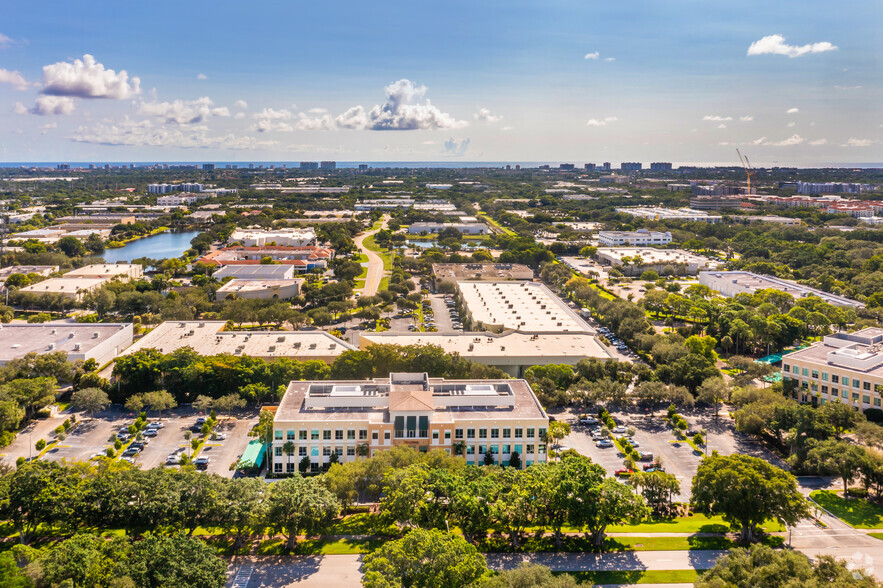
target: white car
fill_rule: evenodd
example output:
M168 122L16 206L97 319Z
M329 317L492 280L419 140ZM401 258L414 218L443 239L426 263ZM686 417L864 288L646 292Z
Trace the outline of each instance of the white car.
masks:
M613 429L613 433L618 434L623 434L627 431L626 427L620 426L618 426Z
M217 433L215 437L216 440L226 440L226 434L224 433Z
M166 461L166 465L176 465L180 464L180 457L178 454L174 453L168 456Z

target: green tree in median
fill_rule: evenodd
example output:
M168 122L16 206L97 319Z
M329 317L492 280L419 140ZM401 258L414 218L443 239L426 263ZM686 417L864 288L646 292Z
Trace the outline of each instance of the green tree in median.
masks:
M797 489L796 480L793 475L758 458L745 455L722 456L715 453L701 462L692 484L692 502L702 512L713 515L722 515L723 519L741 531L740 540L745 544L754 540L757 527L772 519L791 526L808 515L806 502Z
M489 573L485 559L475 547L459 536L437 530L416 529L409 532L404 538L389 542L364 557L362 585L368 588L459 588L471 585Z
M867 453L864 449L845 441L838 441L833 438L813 445L808 452L805 465L808 469L823 475L837 475L842 479L844 495L848 494L848 482L859 474L861 470L868 460Z
M76 409L88 412L91 419L94 415L94 412L103 410L110 405L110 400L106 392L98 388L86 388L73 392L70 403Z
M286 536L286 549L290 551L294 548L297 536L301 533L314 534L338 515L340 508L338 500L322 483L319 478L304 478L297 474L291 477L272 484L267 499L268 507L265 512L265 525Z
M220 588L225 586L227 563L216 555L215 551L200 539L181 534L166 537L149 534L143 540L134 543L126 569L137 587L157 587L174 586L178 588Z

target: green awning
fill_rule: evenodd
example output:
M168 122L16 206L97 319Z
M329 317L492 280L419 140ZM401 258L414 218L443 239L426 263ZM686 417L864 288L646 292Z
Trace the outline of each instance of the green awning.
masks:
M254 439L249 442L239 462L239 466L244 468L249 467L261 467L265 456L265 443L259 439Z

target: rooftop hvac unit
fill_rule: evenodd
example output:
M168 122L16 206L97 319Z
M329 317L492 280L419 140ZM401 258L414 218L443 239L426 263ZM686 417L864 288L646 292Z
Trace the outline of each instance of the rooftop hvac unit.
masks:
M81 347L81 345L79 344L75 344L73 350L76 351L80 351Z
M299 349L301 346L301 341L300 343L299 341L294 343L294 347L295 349Z
M277 337L277 342L284 342L285 340L285 336L281 336Z
M93 332L92 338L95 339L97 339L99 336L99 332L95 331L97 332Z
M316 349L317 345L316 343L312 343L309 345L309 349L314 350L312 349Z
M55 335L57 333L57 329L52 328L54 329L51 330L51 334Z
M71 334L70 332L68 338L71 339L75 337L75 333L71 332Z

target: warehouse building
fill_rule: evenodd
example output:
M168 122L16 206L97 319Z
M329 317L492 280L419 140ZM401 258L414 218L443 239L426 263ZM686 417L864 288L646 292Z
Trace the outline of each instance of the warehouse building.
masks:
M228 240L230 242L237 242L246 247L266 246L271 244L281 246L304 247L316 244L317 237L314 228L287 228L270 230L256 229L238 229L233 232Z
M421 452L437 449L463 456L468 464L483 465L489 453L495 464L508 465L516 453L522 468L546 460L545 434L550 420L525 380L448 380L428 377L426 373L392 373L388 378L348 381L291 381L275 415L270 470L276 474L293 474L302 459L309 458L311 471L319 471L327 467L333 453L341 462L354 461L362 456L370 457L396 446L410 447ZM295 446L290 455L284 448L288 442Z
M701 270L717 267L716 263L703 256L696 255L680 249L659 249L644 247L616 247L612 248L599 248L596 255L597 260L603 265L618 268L626 275L639 275L645 271L652 270L662 274L694 275Z
M303 279L285 279L281 280L263 279L233 279L219 288L216 293L216 299L224 298L231 295L237 298L258 299L289 299L298 296Z
M645 229L640 229L636 231L599 231L598 236L599 245L608 247L621 246L661 246L670 243L672 239L671 232L650 231Z
M43 354L61 351L66 353L68 361L73 361L94 359L100 366L112 360L133 343L133 327L131 323L120 324L102 323L64 323L18 324L0 324L0 365L6 365L9 361L22 358L29 353Z
M775 289L791 295L796 299L808 296L816 296L833 305L842 307L863 308L864 304L860 302L791 281L772 276L756 274L752 272L742 271L704 271L699 273L699 282L727 297L732 297L742 293L752 294L758 290L767 289Z
M470 280L475 281L532 280L534 276L533 270L527 265L503 263L438 263L432 265L432 273L437 283L443 281L453 282Z
M529 332L582 332L595 333L587 323L550 290L543 284L536 282L495 281L491 282L471 281L460 281L457 286L460 299L465 306L466 317L475 328L496 331L511 329Z
M225 265L216 270L212 275L216 279L221 280L227 277L233 277L234 279L257 280L283 280L292 279L295 274L295 268L289 265L263 264L256 265Z

